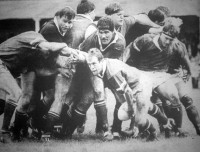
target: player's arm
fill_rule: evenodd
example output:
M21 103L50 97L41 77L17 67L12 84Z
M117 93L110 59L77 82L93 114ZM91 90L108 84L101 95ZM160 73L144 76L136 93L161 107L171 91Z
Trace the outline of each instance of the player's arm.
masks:
M45 53L52 52L56 52L60 51L64 48L68 46L66 45L68 44L64 43L51 42L44 41L38 44L38 46L39 50L44 53L47 54Z
M160 26L151 21L147 15L143 13L135 15L134 16L134 17L137 23L144 25L147 25L153 27L160 27Z
M134 99L131 88L129 86L126 80L123 76L122 71L119 72L110 78L109 81L111 84L114 90L119 94L124 95L126 101L128 105L128 109L130 115L131 114L133 113L133 105L135 100Z
M163 27L153 27L149 29L148 33L157 34L162 32L163 31Z
M125 54L124 53L126 44L125 39L119 39L121 40L117 41L118 42L114 44L113 51L112 50L113 54L112 52L112 58L118 59L122 61L125 59L123 59Z
M180 63L182 67L187 70L187 74L183 76L188 78L185 79L188 80L191 74L191 64L189 58L189 57L185 44L179 41L176 41L178 42L174 44L174 51L177 51L179 55L180 57L181 55L181 59L183 61Z

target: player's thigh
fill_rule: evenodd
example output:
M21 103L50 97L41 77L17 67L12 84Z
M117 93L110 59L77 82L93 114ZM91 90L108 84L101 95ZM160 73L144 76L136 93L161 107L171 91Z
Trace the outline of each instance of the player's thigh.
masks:
M169 80L167 81L164 83L163 83L160 85L155 89L158 94L166 98L166 99L170 99L171 100L173 98L178 98L178 91L175 85L172 81Z
M175 84L176 88L177 86L178 93L180 98L188 94L188 87L187 83L183 82L185 81L181 81Z
M89 108L94 101L94 94L93 90L91 86L85 86L82 93L80 101L77 103L76 108L81 111L81 112L86 113Z
M7 69L8 68L1 67L0 72L0 94L1 92L0 96L1 96L0 98L4 100L8 103L12 104L12 105L16 106L19 99L21 95L21 89L14 78L11 74Z
M27 111L32 98L34 93L34 85L36 77L35 72L31 72L33 71L26 73L21 75L21 82L22 94L19 100L18 107L17 105L17 110L20 112L25 112Z

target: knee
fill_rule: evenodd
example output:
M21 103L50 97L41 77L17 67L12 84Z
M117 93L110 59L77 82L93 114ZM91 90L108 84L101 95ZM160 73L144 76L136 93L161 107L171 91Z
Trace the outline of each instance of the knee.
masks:
M169 100L173 108L174 107L182 105L181 104L178 96L177 96L173 94L172 93L169 97Z
M75 108L82 112L82 113L86 113L89 108L93 102L92 100L83 100L85 101L80 101L76 106Z
M105 98L104 91L96 90L94 92L94 100L97 101L105 100Z
M192 98L191 98L187 96L183 96L180 100L182 104L183 104L186 109L187 109L193 105L193 101Z
M20 112L25 112L27 110L30 103L31 97L29 94L22 94L22 96L21 96L17 105L17 110Z

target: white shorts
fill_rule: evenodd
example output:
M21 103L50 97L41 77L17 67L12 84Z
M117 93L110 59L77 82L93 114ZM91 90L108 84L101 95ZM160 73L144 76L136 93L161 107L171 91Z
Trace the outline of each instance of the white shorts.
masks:
M156 71L152 72L146 71L142 71L143 74L149 77L149 78L152 83L152 89L154 89L167 81L172 78L172 75L168 73L164 72L154 72Z

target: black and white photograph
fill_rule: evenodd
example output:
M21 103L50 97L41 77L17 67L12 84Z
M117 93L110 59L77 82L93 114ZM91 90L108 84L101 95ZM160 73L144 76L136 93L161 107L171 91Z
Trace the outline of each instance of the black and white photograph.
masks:
M200 6L200 0L0 0L0 152L200 152Z

